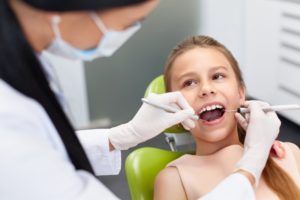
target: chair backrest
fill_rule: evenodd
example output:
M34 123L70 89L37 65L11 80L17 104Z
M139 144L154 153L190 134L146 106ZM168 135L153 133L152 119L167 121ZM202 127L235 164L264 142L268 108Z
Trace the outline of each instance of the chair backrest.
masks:
M125 170L129 188L132 200L153 200L153 195L154 183L156 175L170 162L178 158L184 154L183 152L174 152L155 148L147 147L143 147L145 148L140 148L130 153L126 160L125 165Z

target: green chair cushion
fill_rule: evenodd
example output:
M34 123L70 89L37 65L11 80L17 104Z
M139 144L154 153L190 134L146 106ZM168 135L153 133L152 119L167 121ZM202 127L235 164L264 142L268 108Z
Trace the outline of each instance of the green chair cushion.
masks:
M125 165L125 170L127 178L129 188L132 200L153 200L153 195L154 183L156 175L170 162L178 158L186 153L183 152L174 152L155 148L147 147L143 147L145 148L140 148L130 153L126 160Z

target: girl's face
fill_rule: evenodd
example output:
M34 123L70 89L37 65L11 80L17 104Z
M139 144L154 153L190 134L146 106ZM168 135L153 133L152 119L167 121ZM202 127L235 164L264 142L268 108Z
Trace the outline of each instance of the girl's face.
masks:
M200 118L196 124L196 127L190 131L197 142L203 145L203 143L213 143L215 144L219 142L224 145L228 145L234 143L238 143L237 127L237 123L234 117L234 112L224 112L224 110L228 110L237 109L245 100L245 95L244 88L238 83L232 67L227 59L222 53L215 49L211 48L192 48L176 58L170 71L170 87L172 91L180 91L194 109Z

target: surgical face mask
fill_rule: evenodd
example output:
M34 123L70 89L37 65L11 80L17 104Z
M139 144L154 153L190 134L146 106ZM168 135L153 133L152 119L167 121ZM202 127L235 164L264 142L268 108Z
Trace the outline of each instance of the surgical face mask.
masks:
M135 33L140 29L141 25L138 21L137 23L123 31L117 31L109 30L100 19L97 14L91 12L91 17L99 29L103 34L103 36L95 48L86 50L76 48L72 46L62 39L59 29L60 17L56 16L52 18L52 26L55 36L55 37L51 45L45 50L53 54L67 58L77 60L90 61L102 57L108 57L112 55Z

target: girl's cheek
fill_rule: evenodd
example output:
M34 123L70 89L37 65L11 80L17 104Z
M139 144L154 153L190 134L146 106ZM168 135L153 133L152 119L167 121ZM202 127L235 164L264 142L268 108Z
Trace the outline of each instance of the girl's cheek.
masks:
M193 94L189 93L185 92L187 93L182 93L185 98L190 105L190 106L194 107L192 106L196 103L194 103L196 100L196 96Z

